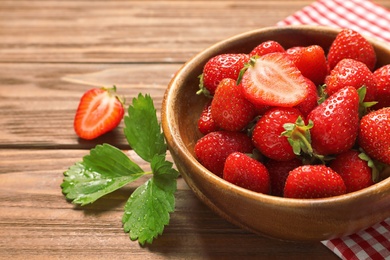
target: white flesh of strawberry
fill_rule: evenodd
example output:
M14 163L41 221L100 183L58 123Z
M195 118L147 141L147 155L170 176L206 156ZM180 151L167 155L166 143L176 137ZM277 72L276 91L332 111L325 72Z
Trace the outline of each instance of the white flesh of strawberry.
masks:
M290 107L297 105L307 96L308 90L307 84L305 78L298 69L284 54L278 53L271 53L257 59L253 67L249 67L243 76L242 82L245 95L251 102L260 105L266 105Z

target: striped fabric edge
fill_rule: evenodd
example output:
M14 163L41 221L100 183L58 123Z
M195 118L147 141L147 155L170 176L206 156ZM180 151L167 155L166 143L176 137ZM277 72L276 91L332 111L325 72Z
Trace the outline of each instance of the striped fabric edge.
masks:
M365 230L361 231L349 236L334 239L330 240L322 241L322 243L326 246L338 256L342 259L349 260L371 259L375 260L380 259L390 259L390 218L389 218Z
M390 11L368 0L349 0L351 1L337 0L330 1L328 0L319 0L304 8L283 20L277 23L277 26L307 24L314 24L340 28L349 28L367 36L374 37L385 41L390 42L390 15Z

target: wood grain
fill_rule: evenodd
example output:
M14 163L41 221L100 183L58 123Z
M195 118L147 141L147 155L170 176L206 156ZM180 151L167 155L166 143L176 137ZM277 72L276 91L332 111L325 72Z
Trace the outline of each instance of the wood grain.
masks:
M73 119L81 94L91 87L108 87L116 85L119 95L123 96L127 105L131 104L132 99L140 93L151 95L159 115L163 96L166 88L173 75L183 64L138 64L22 64L0 63L0 80L1 84L0 93L1 100L0 109L0 147L7 148L14 147L90 148L101 142L107 142L125 149L128 145L123 134L123 123L114 131L92 142L78 139L73 130Z
M32 259L63 258L106 258L121 259L125 258L138 259L195 259L216 258L231 259L239 257L258 259L299 259L299 254L318 259L332 259L333 255L318 243L294 243L275 240L256 235L236 227L217 216L198 200L181 178L178 182L178 190L176 194L176 210L171 216L170 225L166 227L163 234L150 245L142 247L136 242L130 240L121 225L124 203L135 188L147 179L142 179L102 198L93 204L83 207L79 207L67 202L61 192L62 172L86 154L87 150L72 150L22 149L15 150L0 149L0 215L0 259L22 259L27 256ZM148 166L131 151L124 151L146 170Z
M310 3L312 1L273 1L272 5L266 1L18 1L16 9L14 1L0 1L0 23L3 27L0 31L0 55L0 61L41 62L100 62L183 62L201 50L218 41L235 34L254 29L273 25L291 13Z

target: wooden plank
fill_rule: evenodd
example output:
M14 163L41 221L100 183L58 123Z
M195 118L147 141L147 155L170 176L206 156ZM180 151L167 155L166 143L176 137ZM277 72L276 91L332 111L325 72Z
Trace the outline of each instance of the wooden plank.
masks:
M216 42L239 33L267 26L272 26L293 12L313 1L273 1L272 6L265 1L185 1L18 1L18 9L13 1L0 1L0 61L7 62L73 62L184 62L201 50Z
M32 259L74 258L149 259L198 259L213 258L236 259L241 256L247 259L299 259L302 254L311 259L337 259L333 253L319 243L299 243L285 242L256 235L232 225L212 212L196 198L182 179L178 179L178 190L176 194L176 210L171 216L170 225L166 227L163 234L150 245L142 247L136 242L130 240L127 234L123 232L121 224L124 203L133 190L146 179L138 181L102 198L93 204L83 207L75 206L65 200L61 192L62 172L88 152L84 150L16 150L0 149L0 226L0 259L22 259L27 256ZM129 151L129 156L146 168L134 154Z
M123 123L114 131L94 141L86 141L78 139L73 130L73 118L82 94L89 88L116 85L118 90L118 94L124 96L126 103L126 108L139 93L151 95L154 100L158 115L160 115L161 102L166 88L173 74L180 68L182 64L167 64L163 66L155 64L16 64L0 64L0 100L0 147L14 147L50 147L54 148L63 147L70 148L74 147L83 148L90 148L101 142L107 142L124 148L129 147L123 135Z

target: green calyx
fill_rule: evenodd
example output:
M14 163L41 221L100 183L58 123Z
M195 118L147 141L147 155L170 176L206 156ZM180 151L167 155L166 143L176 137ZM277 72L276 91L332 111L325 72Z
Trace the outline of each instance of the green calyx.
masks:
M239 85L241 83L242 79L242 78L244 74L247 70L249 68L254 66L258 57L257 55L250 57L249 61L244 66L240 71L239 75L237 79L237 83L235 84Z
M117 89L116 85L112 85L114 86L110 88L102 87L101 89L105 90L110 96L114 96L122 105L125 105L125 101L124 97L118 96L117 93Z
M359 98L359 118L361 118L368 113L370 107L371 107L378 103L379 102L374 101L370 102L364 102L364 99L366 95L367 89L364 85L358 89L357 90Z
M313 154L313 150L311 144L311 139L310 130L313 126L313 122L309 121L308 125L305 125L305 123L301 117L299 116L296 121L295 123L287 123L283 126L285 130L281 135L286 136L289 142L293 149L294 154L299 155L303 152L307 154Z
M212 96L208 89L204 86L204 84L203 73L198 76L199 80L199 89L196 93L197 95L201 95L202 94L209 98L212 98Z
M360 150L359 157L359 158L367 162L367 165L371 168L372 180L375 183L380 181L381 179L380 173L384 171L385 165L376 161L372 160L360 147L359 152Z
M286 136L288 141L292 148L295 155L302 157L304 163L308 163L313 164L317 162L315 161L320 161L323 165L327 159L325 156L315 153L312 147L311 142L311 137L310 130L313 126L313 123L310 119L307 125L306 125L303 119L299 116L295 123L287 123L283 125L285 131L281 133L282 136Z

